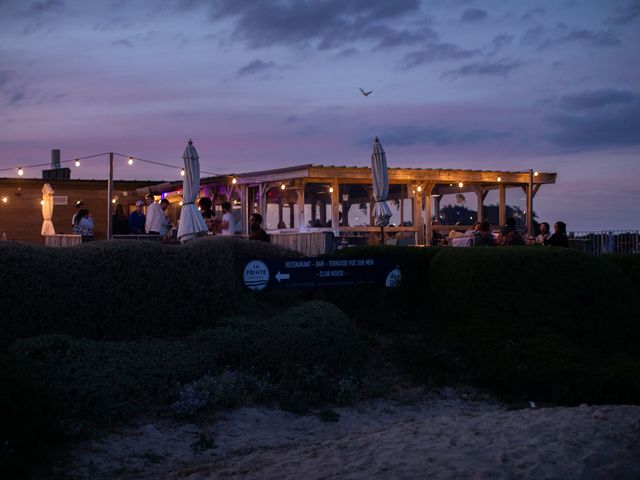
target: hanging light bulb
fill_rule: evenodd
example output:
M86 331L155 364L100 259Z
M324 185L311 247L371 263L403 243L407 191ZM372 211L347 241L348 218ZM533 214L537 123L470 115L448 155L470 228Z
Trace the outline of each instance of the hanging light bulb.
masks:
M282 183L280 188L282 189L280 190L285 190L286 188L286 187L284 183Z
M133 165L133 158L131 157L128 158L128 163L129 165Z
M334 190L333 187L330 187L329 190L330 193L333 193Z
M233 185L237 184L237 180L234 176L232 179L232 184L235 184Z
M24 174L23 168L21 167L19 167L17 172L19 176L23 176Z
M112 204L115 204L116 202L116 198L112 198Z
M76 167L80 167L80 160L78 159L75 160L75 165Z
M422 191L422 187L420 184L417 188L417 191L420 192Z
M180 174L182 176L186 175L185 174L185 170L186 169L182 168Z
M538 171L534 171L533 175L537 177L539 174L539 172Z
M40 204L43 205L45 204L45 201L44 200L40 200Z
M5 203L9 202L8 201L8 197L7 196L3 196L2 198L2 202Z
M462 188L464 186L463 182L459 182L458 185L459 188Z
M501 182L502 180L501 176L498 176L497 179L498 182Z
M179 201L179 205L182 206L183 205L183 201Z

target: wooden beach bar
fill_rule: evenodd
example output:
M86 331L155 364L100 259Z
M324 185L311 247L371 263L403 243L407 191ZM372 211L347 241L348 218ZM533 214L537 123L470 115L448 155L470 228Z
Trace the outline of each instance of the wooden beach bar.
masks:
M320 233L332 233L336 241L349 245L380 242L380 228L375 226L373 219L373 193L371 168L365 167L329 166L308 164L269 170L201 178L199 197L209 197L218 211L222 202L230 202L236 223L235 230L237 234L248 234L250 213L260 213L265 221L264 226L274 243L281 243L277 235ZM388 168L389 194L387 202L393 213L390 226L384 229L385 234L398 239L399 244L428 244L434 230L467 229L464 225L439 225L431 219L438 216L442 196L453 195L457 198L475 197L477 208L477 221L483 221L485 214L484 202L489 192L496 191L499 214L498 225L505 224L507 216L507 189L517 189L526 200L522 228L532 235L532 221L533 201L542 185L556 183L556 173L525 171L500 171L420 168ZM137 189L140 195L150 192L168 199L172 204L181 202L182 181L177 181Z

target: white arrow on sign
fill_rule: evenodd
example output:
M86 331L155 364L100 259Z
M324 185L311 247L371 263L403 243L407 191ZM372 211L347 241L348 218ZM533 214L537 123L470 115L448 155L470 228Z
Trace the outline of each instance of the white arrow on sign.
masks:
M290 274L286 273L281 273L279 270L274 277L280 282L283 280L289 280L290 278Z

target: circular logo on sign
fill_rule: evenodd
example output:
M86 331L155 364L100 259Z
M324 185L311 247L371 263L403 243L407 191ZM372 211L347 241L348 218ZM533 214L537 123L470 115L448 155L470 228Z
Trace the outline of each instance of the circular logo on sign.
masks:
M269 281L270 276L268 267L264 262L257 260L252 260L244 267L243 278L246 287L253 290L261 290L265 288Z
M400 267L397 267L389 273L386 278L385 285L387 287L398 287L401 281L401 272L399 268Z

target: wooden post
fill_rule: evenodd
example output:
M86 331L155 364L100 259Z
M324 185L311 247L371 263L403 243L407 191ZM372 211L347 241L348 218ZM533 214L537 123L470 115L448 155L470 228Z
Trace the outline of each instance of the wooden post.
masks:
M418 244L424 245L425 243L424 226L422 214L422 192L418 192L416 188L414 196L415 202L413 216L414 214L414 224L417 230L417 238L416 240Z
M304 231L306 227L305 222L304 210L305 202L304 194L306 181L301 181L298 197L299 215L299 231Z
M113 163L114 153L110 151L109 156L108 179L108 183L107 187L108 191L107 208L107 228L106 237L108 241L112 238L113 224L112 202L113 192Z
M506 186L502 183L500 183L499 188L499 223L502 227L506 222Z
M484 219L483 204L483 198L484 200L482 186L480 185L476 187L477 203L477 221L481 223Z
M533 170L529 168L529 175L527 193L526 199L527 201L527 210L526 214L527 222L527 234L532 237L534 233L533 230Z
M331 217L332 227L334 231L334 235L338 236L338 229L340 225L339 210L340 199L339 196L339 187L338 178L333 178L332 185L333 191L331 194Z

